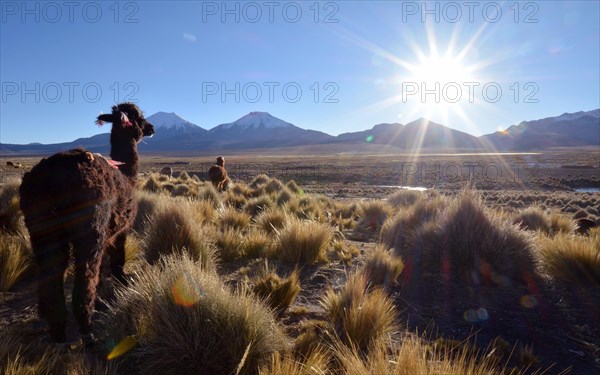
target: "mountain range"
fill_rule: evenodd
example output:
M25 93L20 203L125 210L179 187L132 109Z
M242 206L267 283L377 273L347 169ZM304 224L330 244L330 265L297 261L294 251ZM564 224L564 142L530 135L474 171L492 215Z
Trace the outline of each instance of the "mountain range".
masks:
M202 152L281 149L298 146L319 146L323 150L357 149L378 151L389 150L415 151L416 146L429 151L447 150L524 151L540 150L555 147L600 146L600 109L585 112L565 113L559 116L524 122L510 126L505 130L477 137L422 118L406 124L394 123L383 123L366 130L332 136L323 132L301 128L264 112L252 112L233 122L221 124L208 130L186 120L174 113L158 112L146 118L155 126L156 135L140 144L140 152L174 153ZM34 143L26 145L0 144L0 155L32 155L47 154L76 147L83 147L94 152L109 153L109 133L57 144L44 144Z

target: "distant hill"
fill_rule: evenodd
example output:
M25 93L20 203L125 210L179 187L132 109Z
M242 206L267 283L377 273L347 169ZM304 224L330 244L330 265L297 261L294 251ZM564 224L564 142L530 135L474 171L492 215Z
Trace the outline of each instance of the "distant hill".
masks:
M207 130L182 118L174 113L158 112L146 118L157 128L154 138L144 138L139 147L140 152L175 153L179 152L212 153L219 151L268 150L283 150L287 148L320 150L334 152L364 152L399 151L410 152L418 147L431 151L442 150L475 150L488 151L539 150L554 147L600 146L600 109L586 112L565 113L559 116L524 122L509 127L504 131L477 137L422 118L407 124L391 123L378 124L367 130L341 134L336 137L319 131L303 129L265 112L252 112L232 122L219 125ZM25 145L9 144L0 144L0 155L46 155L76 147L83 147L94 152L109 153L109 134L105 133L64 143L46 145L35 143Z
M345 143L359 143L366 142L396 147L407 150L411 150L419 147L429 149L473 149L481 146L477 137L471 135L433 122L422 118L405 125L397 123L375 125L372 129L353 133L348 133L340 134L335 141Z
M512 151L525 150L537 150L555 147L600 146L600 109L586 112L566 113L559 116L530 121L524 121L517 125L513 125L504 130L479 137L484 144L493 146L496 150L508 150Z

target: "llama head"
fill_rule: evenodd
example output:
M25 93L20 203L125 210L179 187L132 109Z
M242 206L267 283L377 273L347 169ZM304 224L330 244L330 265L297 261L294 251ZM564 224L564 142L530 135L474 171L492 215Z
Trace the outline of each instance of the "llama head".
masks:
M154 126L145 119L142 112L137 105L129 102L125 102L112 107L112 114L103 114L97 117L97 122L100 126L105 122L109 122L113 124L113 133L117 134L120 136L132 138L139 142L143 136L152 136L154 133Z
M224 158L222 156L218 156L220 157L217 157L217 165L218 165L222 167L224 167Z

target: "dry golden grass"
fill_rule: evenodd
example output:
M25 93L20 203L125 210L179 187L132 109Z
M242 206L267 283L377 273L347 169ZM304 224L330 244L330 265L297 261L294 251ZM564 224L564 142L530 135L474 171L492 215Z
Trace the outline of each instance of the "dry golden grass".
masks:
M0 292L8 290L16 284L29 270L33 263L33 261L28 238L21 235L10 234L0 231Z
M275 234L277 230L281 230L288 219L287 215L285 210L278 209L274 208L270 208L260 213L255 219L255 221L259 228L270 234Z
M294 180L291 180L286 183L286 187L293 193L298 195L302 195L304 193L303 191Z
M273 245L273 240L272 236L265 232L257 228L253 228L247 232L242 241L243 251L246 257L253 259L256 258L266 258L269 254Z
M555 234L557 233L574 234L577 227L576 223L571 219L562 215L554 213L549 216L550 225L551 229L551 233Z
M189 373L226 374L252 374L269 361L272 354L286 348L286 339L269 308L257 300L251 293L244 289L230 291L219 279L215 273L204 270L200 264L183 255L163 257L159 267L147 267L134 275L134 280L129 287L117 290L115 299L102 317L102 324L108 337L106 342L114 345L129 337L131 351L121 353L114 359L130 372L154 374L185 374Z
M270 197L266 195L261 195L261 196L249 199L244 207L244 211L253 217L257 216L261 213L269 208L274 207L274 204Z
M289 219L282 229L277 231L277 238L274 250L274 255L280 257L284 261L292 263L313 264L317 262L327 260L327 252L332 244L334 233L333 229L329 226L312 221L304 221L296 219Z
M364 354L368 352L389 334L397 329L396 321L397 313L393 302L382 289L378 288L367 290L367 278L362 274L358 274L351 277L338 293L330 289L323 298L322 303L326 313L334 328L335 334L340 341Z
M395 255L382 245L379 245L368 254L364 265L360 272L364 274L369 283L385 287L389 287L396 283L396 281L404 268L404 263L401 258Z
M225 229L227 228L237 230L241 230L245 228L250 224L251 218L247 213L238 211L234 208L228 207L224 207L218 211L217 218L217 222L219 226Z
M11 179L2 185L0 192L0 231L16 235L26 236L28 232L24 224L24 220L19 205L19 195L18 190L21 182L20 179Z
M538 237L539 248L539 253L541 260L541 266L551 276L558 279L578 284L591 285L600 286L600 236L595 235L586 237L560 233L553 237L542 236Z
M216 229L209 232L209 236L216 249L216 253L220 260L227 262L233 261L241 258L245 256L244 236L242 232L239 230L228 228L221 229L223 230Z
M286 310L296 297L301 290L299 275L297 269L293 270L287 277L282 278L274 271L268 269L268 264L265 264L265 268L256 276L251 281L252 289L255 294L266 301L270 307L276 310L282 311Z
M423 199L426 197L424 193L419 191L403 189L401 189L396 192L388 196L387 199L388 203L396 208L405 208L412 205L418 201Z
M544 211L537 207L530 207L526 209L521 211L520 211L518 215L514 218L513 223L519 225L522 229L536 231L540 231L544 233L549 233L551 230L551 224L550 220Z
M160 257L174 253L186 252L202 263L204 267L214 268L215 250L211 243L207 241L207 237L203 232L202 225L195 218L198 214L191 202L181 199L162 198L156 210L149 219L143 234L143 252L149 263L157 263Z

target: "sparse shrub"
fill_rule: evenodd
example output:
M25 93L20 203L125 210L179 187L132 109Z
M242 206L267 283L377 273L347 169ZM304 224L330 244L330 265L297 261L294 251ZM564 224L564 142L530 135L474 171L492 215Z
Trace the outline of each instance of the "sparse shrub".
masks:
M303 191L297 184L294 180L291 180L286 183L286 187L293 193L298 195L302 195L303 193Z
M542 266L548 274L558 279L578 284L600 285L600 236L594 236L584 237L560 233L553 238L545 237L539 237L540 253Z
M387 197L387 201L393 206L397 208L404 208L412 205L419 200L424 198L424 194L420 191L404 189L401 189L396 192L392 194Z
M382 340L388 334L396 330L396 311L393 302L382 289L376 288L372 290L367 290L367 281L364 275L358 274L350 278L345 286L337 293L330 289L326 294L322 301L326 314L332 323L338 338L349 347L358 349L360 353L366 354Z
M267 196L262 196L253 198L248 201L244 207L244 211L251 215L253 217L255 217L263 211L268 208L274 205L273 201Z
M23 277L27 272L32 264L32 254L29 248L29 242L28 238L21 235L12 235L0 230L0 292L7 291Z
M236 230L240 230L245 228L250 224L251 218L248 214L244 212L240 212L233 208L227 207L220 210L218 214L218 223L224 228L230 228Z
M549 233L551 229L551 223L549 219L544 212L540 209L536 207L529 207L518 214L514 219L513 223L519 225L522 229L536 231L541 231L544 233Z
M180 182L187 182L191 179L187 171L182 171L177 178Z
M253 288L254 293L265 300L273 309L282 311L286 310L296 297L301 290L298 272L295 268L287 277L283 278L273 271L268 269L268 266L265 266L261 273L252 280Z
M143 241L144 253L148 262L153 263L157 263L160 257L174 253L186 252L195 259L200 261L205 268L210 269L214 267L214 261L215 251L212 245L207 241L200 224L194 220L194 211L192 206L189 202L182 200L169 200L162 201L150 218L144 232Z
M369 254L361 271L365 276L368 282L378 286L388 287L394 284L404 268L404 264L401 258L394 255L382 245L378 245Z
M323 261L327 259L326 253L332 242L334 234L331 227L312 221L302 221L293 219L286 222L285 226L277 233L276 252L284 261L292 263L302 263L313 264L319 261Z
M118 363L136 373L186 374L191 373L224 374L256 374L260 366L266 365L274 352L286 349L286 339L269 309L257 300L245 289L238 289L232 292L221 282L216 274L208 272L186 256L170 256L162 259L159 267L148 267L137 273L136 279L129 287L117 290L115 299L103 317L102 323L108 336L107 343L117 343L127 337L132 337L135 344L129 352L123 354L115 359Z

